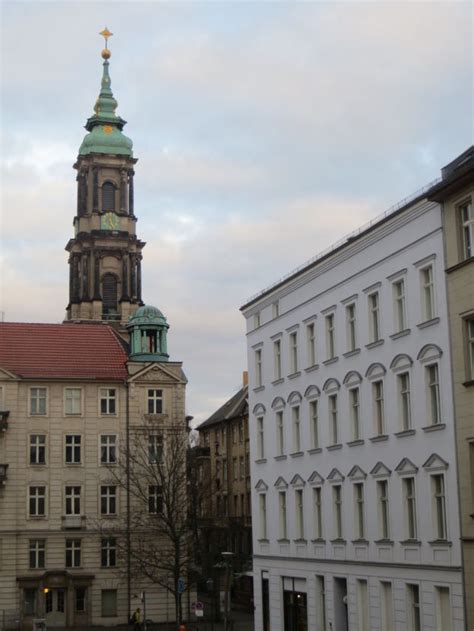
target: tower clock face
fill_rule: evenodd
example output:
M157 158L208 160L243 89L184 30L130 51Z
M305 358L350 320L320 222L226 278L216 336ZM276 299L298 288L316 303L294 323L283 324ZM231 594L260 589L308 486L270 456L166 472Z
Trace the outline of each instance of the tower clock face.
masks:
M118 231L120 228L120 220L118 216L112 212L108 212L101 216L101 229L104 230Z

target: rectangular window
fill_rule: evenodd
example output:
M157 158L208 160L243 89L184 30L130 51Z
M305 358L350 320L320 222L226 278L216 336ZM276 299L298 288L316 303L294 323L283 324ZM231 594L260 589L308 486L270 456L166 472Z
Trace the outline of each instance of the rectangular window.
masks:
M46 486L29 486L29 516L34 517L45 516L46 512Z
M395 332L401 332L407 328L406 317L405 283L403 279L393 282L394 317L395 323Z
M102 617L113 617L117 615L117 589L107 589L101 591L101 613Z
M357 605L357 609L358 629L363 630L367 630L370 628L369 623L369 612L368 597L367 580L361 579L356 579Z
M322 507L322 487L313 487L313 497L314 519L314 539L322 539L323 537Z
M112 537L101 538L101 567L116 567L117 553L117 546L116 539Z
M434 287L433 274L433 268L431 265L420 270L421 277L422 299L422 314L423 320L427 321L433 319L435 316Z
M262 350L258 348L255 352L255 381L256 387L258 387L262 386Z
M419 586L414 584L407 584L407 588L408 612L407 610L408 618L408 627L409 631L421 631L421 612L420 607Z
M380 539L387 540L390 538L389 515L388 481L382 480L377 482L377 494L378 506L379 528L379 533Z
M275 380L281 379L282 374L281 355L281 340L275 340L274 343L274 376Z
M116 515L117 511L117 487L114 485L104 485L100 487L101 513L101 515Z
M272 312L273 318L275 318L279 317L280 313L280 310L279 301L275 301L272 305Z
M357 346L356 329L356 306L354 303L346 306L346 317L347 339L347 349L349 352L355 350Z
M163 513L163 502L162 487L159 485L149 485L148 490L148 512L151 514L159 514Z
M364 487L363 483L354 483L354 499L355 521L355 531L356 539L364 539L365 535L364 503Z
M30 388L30 415L46 415L47 389L45 388Z
M331 359L335 357L335 329L334 314L330 314L325 317L326 339L326 343L327 359Z
M164 439L163 434L152 434L148 436L148 458L149 464L161 464L163 461L163 443Z
M369 314L369 332L370 342L377 342L380 338L380 317L379 296L378 291L368 296Z
M254 315L254 328L256 328L260 327L261 323L261 321L260 312L256 312Z
M233 478L234 480L238 480L238 460L235 456L233 459Z
M316 575L315 580L316 578L316 631L326 631L327 626L326 621L326 609L325 586L325 577L322 575Z
M37 589L28 588L23 590L24 603L23 610L24 615L31 616L36 615L36 603Z
M302 488L295 491L295 498L296 520L296 534L298 539L304 539L304 515L303 492Z
M298 370L298 345L297 332L295 331L290 333L289 337L290 349L290 373L296 373Z
M292 417L293 439L293 452L301 452L301 435L300 410L299 406L293 406L292 409Z
M337 399L337 395L333 394L328 397L329 410L330 440L332 445L338 444L338 418Z
M410 391L410 382L409 373L403 373L397 376L398 388L399 409L400 421L400 426L402 431L411 429L411 414Z
M38 465L42 465L46 464L46 435L30 435L30 464Z
M240 474L240 478L242 481L245 477L245 464L244 457L242 456L240 456L239 461Z
M75 590L75 611L81 613L86 612L86 607L87 587L77 587Z
M463 258L467 259L474 256L474 251L473 247L474 239L474 215L471 201L469 200L462 205L459 210L460 214L462 230Z
M415 483L414 478L410 477L402 480L405 510L406 538L415 540L417 537L417 527L416 506Z
M77 415L81 414L82 409L81 411L82 392L81 388L65 388L65 415Z
M452 631L452 619L450 599L450 592L449 587L439 586L435 586L435 593L436 617L436 631Z
M159 414L163 413L163 393L162 389L148 389L147 396L147 406L148 414Z
M309 415L310 423L311 445L311 449L317 449L319 446L319 435L318 412L318 401L314 400L309 402Z
M81 486L65 486L65 515L81 515Z
M66 435L65 440L65 464L81 464L81 435Z
M100 388L100 411L101 415L115 415L117 411L116 390L115 388Z
M242 444L243 444L244 440L244 428L243 421L240 421L239 424L239 443Z
M79 568L81 565L81 539L66 539L65 562L65 566L68 568Z
M38 540L29 540L29 569L45 569L45 539L40 539Z
M380 581L381 599L381 619L383 631L394 631L395 628L394 623L393 598L391 582L385 581Z
M100 441L101 464L117 464L117 435L101 435Z
M284 432L283 415L283 411L276 411L276 420L277 442L277 455L283 455L285 447L284 442Z
M259 506L260 528L260 539L267 539L267 525L266 502L266 494L259 494Z
M286 492L282 491L278 492L279 502L279 539L287 539L287 524L286 501Z
M435 425L441 423L440 393L439 384L439 371L437 363L426 367L426 372L428 392L429 409L430 419L430 424Z
M359 388L354 388L349 391L350 407L351 433L352 440L360 440L360 411L359 392Z
M316 346L315 327L315 323L311 323L306 326L307 342L307 363L308 367L316 365Z
M372 386L373 403L374 421L374 427L376 435L381 435L385 434L384 407L384 400L383 381L380 380L373 383Z
M264 445L264 421L263 417L258 417L257 420L257 457L262 460L265 456Z
M337 540L342 538L342 489L341 485L334 485L332 489L333 495L334 526L334 536Z
M224 458L222 460L222 475L223 483L226 483L227 481L227 460L228 459Z
M447 521L446 508L445 485L444 475L442 474L431 475L432 484L433 504L435 528L435 536L437 540L447 540Z
M474 380L474 318L470 318L465 321L466 342L467 350L466 362L467 364L467 380Z

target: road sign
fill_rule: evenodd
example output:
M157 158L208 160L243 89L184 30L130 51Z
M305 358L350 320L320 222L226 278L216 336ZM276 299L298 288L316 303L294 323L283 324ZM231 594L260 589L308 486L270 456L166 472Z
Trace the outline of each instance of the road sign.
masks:
M203 602L199 601L198 601L195 603L195 607L196 611L205 609L204 608L204 606Z
M183 579L181 578L179 578L177 582L177 592L180 594L184 593L185 589L185 583Z
M196 617L203 617L204 615L204 610L202 609L196 609L195 613Z

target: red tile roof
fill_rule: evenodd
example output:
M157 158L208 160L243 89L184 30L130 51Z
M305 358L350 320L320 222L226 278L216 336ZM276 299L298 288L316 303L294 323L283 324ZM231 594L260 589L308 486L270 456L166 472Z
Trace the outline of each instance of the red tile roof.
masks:
M0 323L0 367L24 378L125 380L127 376L126 365L127 353L111 327L103 324L71 324L5 323Z

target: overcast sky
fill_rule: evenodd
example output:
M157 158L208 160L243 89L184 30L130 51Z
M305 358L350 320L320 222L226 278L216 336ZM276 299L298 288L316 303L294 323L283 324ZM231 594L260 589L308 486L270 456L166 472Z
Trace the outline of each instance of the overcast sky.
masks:
M161 309L170 321L169 346L172 360L182 360L189 380L186 410L201 422L238 389L246 362L244 322L238 308L251 296L337 240L438 176L440 168L464 150L473 141L473 5L460 2L191 2L38 2L1 2L1 122L2 144L1 223L2 243L1 308L7 321L62 322L68 298L67 240L73 235L72 222L76 206L75 159L100 86L102 38L97 34L106 25L115 35L110 39L112 88L119 103L118 114L128 121L125 132L135 143L137 235L147 242L143 264L143 298Z

